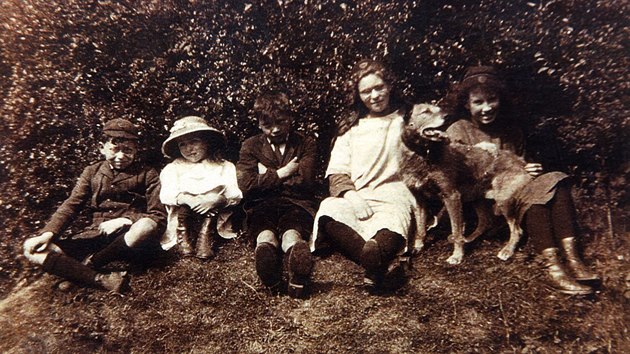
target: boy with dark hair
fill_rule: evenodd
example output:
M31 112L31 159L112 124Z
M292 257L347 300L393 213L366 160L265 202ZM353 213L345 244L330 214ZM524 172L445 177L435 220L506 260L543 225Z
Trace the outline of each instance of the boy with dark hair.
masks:
M42 266L45 271L71 281L93 286L115 292L120 292L128 281L126 272L100 273L96 271L111 261L138 255L148 250L159 249L159 233L164 230L165 218L165 210L159 199L159 175L154 169L143 166L136 161L138 133L137 127L125 119L114 119L105 123L99 149L105 160L85 168L71 194L55 212L40 235L27 239L24 244L24 254L29 261ZM81 233L65 239L59 238L60 234L75 218L80 211L87 206L92 212L92 223ZM80 262L76 259L82 259L90 253L94 253Z
M316 161L316 146L314 141L291 130L294 114L290 109L287 94L272 92L259 96L254 103L254 111L262 133L248 139L243 143L237 168L238 183L245 196L244 207L247 213L247 226L250 237L256 237L255 261L257 274L265 286L276 289L281 281L282 268L281 253L285 253L285 263L289 273L288 286L288 294L293 297L303 297L306 293L305 287L308 282L313 264L313 260L306 240L309 238L316 209L313 190L314 184L314 169Z

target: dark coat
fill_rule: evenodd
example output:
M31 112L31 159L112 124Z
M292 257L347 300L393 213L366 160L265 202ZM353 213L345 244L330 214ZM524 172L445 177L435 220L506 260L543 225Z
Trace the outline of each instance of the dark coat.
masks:
M92 224L84 233L97 236L99 224L105 221L121 217L129 218L133 223L144 217L148 217L157 223L159 228L164 228L166 217L166 211L159 199L160 186L158 173L153 169L135 163L125 170L115 174L107 161L101 161L85 168L70 195L56 211L42 231L49 231L56 235L66 228L69 224L83 208L88 207L92 214Z
M293 132L288 137L285 152L281 160L278 159L265 135L261 134L249 138L242 144L239 160L236 166L238 183L239 187L244 194L244 207L246 211L255 207L257 203L275 198L280 198L284 201L288 201L303 208L313 215L316 211L316 204L314 200L315 174L315 169L317 149L314 140ZM298 158L299 168L297 174L283 180L278 177L277 170L294 158ZM260 174L258 168L258 162L267 167L266 173Z

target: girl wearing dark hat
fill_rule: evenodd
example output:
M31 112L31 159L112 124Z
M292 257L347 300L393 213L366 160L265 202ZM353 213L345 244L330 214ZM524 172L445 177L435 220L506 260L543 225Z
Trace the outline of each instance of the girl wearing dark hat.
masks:
M163 142L162 149L164 155L174 160L163 169L160 175L161 186L160 199L167 209L168 215L167 231L162 241L163 248L168 249L177 243L181 254L188 256L193 253L189 232L188 221L191 216L203 218L196 245L196 256L202 260L213 256L211 241L215 226L221 237L228 239L236 237L229 223L230 210L225 208L238 204L243 197L237 183L235 165L220 156L225 144L225 138L222 132L209 126L203 118L194 116L187 116L176 121L170 131L170 136Z
M391 73L382 63L367 59L358 62L353 68L347 86L349 112L339 123L326 175L329 181L330 197L325 199L321 204L316 217L311 245L313 251L325 242L352 260L362 265L365 270L365 282L367 286L377 288L382 284L388 270L398 256L405 252L413 205L415 200L398 175L398 162L402 144L400 137L403 121L404 110L394 91L394 81Z
M598 276L590 271L582 262L576 249L575 213L567 175L561 172L544 173L541 163L532 162L524 166L529 174L536 178L527 186L528 193L521 193L519 202L525 206L525 229L536 250L540 254L552 286L562 293L577 295L591 294L594 290L584 283L598 280ZM502 149L510 150L522 156L525 155L523 132L510 120L510 103L504 83L492 66L477 66L468 68L463 79L445 99L447 109L459 119L446 130L450 140L472 145L482 142L490 142ZM558 252L563 250L568 270L562 262Z

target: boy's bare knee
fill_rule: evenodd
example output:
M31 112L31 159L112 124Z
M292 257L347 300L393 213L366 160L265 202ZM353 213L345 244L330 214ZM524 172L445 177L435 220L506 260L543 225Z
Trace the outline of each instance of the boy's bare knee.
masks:
M153 236L156 232L158 228L158 224L153 220L145 217L140 219L131 225L130 229L126 233L124 237L126 245L130 247L134 247Z
M256 242L258 243L256 244L266 243L264 242L269 243L275 246L276 247L278 247L278 241L274 232L270 230L264 230L258 234Z
M285 252L299 241L302 240L301 234L296 230L294 229L290 229L286 231L285 231L282 236L282 248L284 252Z

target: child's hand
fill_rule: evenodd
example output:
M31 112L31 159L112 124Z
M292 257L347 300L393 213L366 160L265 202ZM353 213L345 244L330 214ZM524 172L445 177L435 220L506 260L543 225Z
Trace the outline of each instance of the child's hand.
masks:
M179 205L187 205L191 207L195 202L195 196L191 194L183 192L177 195L176 199L176 203Z
M524 168L532 177L536 177L542 174L543 173L543 169L541 164L539 163L527 163Z
M114 233L122 228L126 226L132 225L134 223L130 219L121 217L103 222L99 226L99 232L104 235L110 235Z
M291 161L281 168L277 170L277 173L280 178L283 179L287 178L293 175L298 172L299 165L297 157L294 157Z
M36 253L43 252L47 249L53 237L54 236L52 232L45 232L38 236L32 237L26 240L24 244L24 249L25 253L32 254Z
M227 199L223 195L215 193L207 193L209 194L200 195L195 197L193 205L191 205L191 209L197 213L202 214L206 214L211 211L221 208L227 204Z
M261 174L265 174L267 171L267 167L261 163L256 164L258 165L258 173Z
M356 191L353 190L345 191L344 198L349 201L352 206L354 210L355 214L359 220L366 220L370 218L374 213L373 211L365 199L359 195Z

